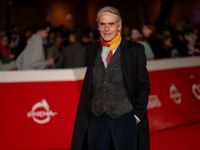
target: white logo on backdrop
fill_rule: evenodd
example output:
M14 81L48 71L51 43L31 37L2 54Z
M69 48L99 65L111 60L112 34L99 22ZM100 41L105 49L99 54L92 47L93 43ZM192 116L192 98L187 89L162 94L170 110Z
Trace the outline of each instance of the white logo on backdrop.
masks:
M195 97L199 100L200 100L200 83L199 85L193 84L192 86L192 90ZM197 91L198 91L198 92L197 93Z
M182 94L178 92L178 91L174 84L172 84L169 90L170 94L170 98L173 99L176 104L180 104L182 100L181 98Z
M58 114L55 112L51 112L53 111L49 110L49 106L45 99L43 99L42 102L39 102L35 104L32 108L32 110L27 113L27 117L29 118L32 117L35 122L39 124L44 124L48 122L49 122L50 118L50 116L53 116ZM47 111L41 110L42 111L37 111L38 108L43 108ZM40 118L42 119L37 119Z
M161 107L161 101L160 103L159 99L157 95L151 95L149 96L149 100L148 104L147 109L151 109L157 107Z

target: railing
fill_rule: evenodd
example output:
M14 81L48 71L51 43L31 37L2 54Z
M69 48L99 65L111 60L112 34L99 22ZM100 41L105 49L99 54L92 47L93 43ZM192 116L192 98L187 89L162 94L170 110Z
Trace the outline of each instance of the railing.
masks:
M0 71L0 149L37 149L70 148L70 146L77 106L86 68L79 68L75 69L34 70L26 71ZM147 66L149 73L151 85L151 93L149 97L148 111L150 124L150 131L152 132L193 122L200 121L200 67L200 57L192 57L188 58L166 59L148 61Z

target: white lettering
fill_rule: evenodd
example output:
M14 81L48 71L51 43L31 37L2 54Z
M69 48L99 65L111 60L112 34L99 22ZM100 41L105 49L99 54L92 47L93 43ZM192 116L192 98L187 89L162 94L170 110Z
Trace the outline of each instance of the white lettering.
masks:
M42 100L42 102L39 102L35 104L32 108L32 111L28 112L27 115L28 118L32 117L34 121L40 124L43 124L49 122L50 118L51 115L52 117L56 115L57 115L57 113L50 110L49 111L49 106L47 102L45 101L47 100ZM43 108L47 111L37 111L35 110L39 108ZM36 118L43 118L42 120ZM44 119L44 117L45 117L47 118Z
M200 83L199 85L193 84L192 86L192 90L195 97L199 100L200 100Z
M147 109L151 109L157 107L161 107L161 101L160 103L159 99L157 95L151 95L149 96L149 100L148 104Z
M178 91L174 84L172 84L169 90L170 94L170 98L173 99L176 104L180 104L182 100L181 98L182 94L178 92Z

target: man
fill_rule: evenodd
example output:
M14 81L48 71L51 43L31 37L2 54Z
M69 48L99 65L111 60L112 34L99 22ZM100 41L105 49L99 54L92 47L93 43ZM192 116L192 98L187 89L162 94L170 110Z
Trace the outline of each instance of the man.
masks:
M59 57L58 61L56 65L56 68L73 68L82 67L86 66L86 49L80 42L82 38L82 31L80 29L76 28L72 30L69 36L70 45L63 49Z
M54 63L54 59L52 58L45 60L45 57L43 45L43 40L45 40L46 39L48 35L46 27L42 26L39 26L36 31L36 34L33 34L29 41L28 41L27 45L23 51L19 56L16 61L17 68L20 70L40 69L44 69L50 65L53 65Z
M87 57L88 65L78 106L72 141L71 148L73 150L81 150L85 149L94 150L109 150L113 144L116 150L149 150L149 130L147 114L148 95L150 94L150 86L148 74L146 67L146 60L143 46L141 44L121 38L120 33L122 25L122 21L118 10L109 6L103 7L105 8L100 9L97 15L98 29L101 35L100 41L93 43L87 47Z

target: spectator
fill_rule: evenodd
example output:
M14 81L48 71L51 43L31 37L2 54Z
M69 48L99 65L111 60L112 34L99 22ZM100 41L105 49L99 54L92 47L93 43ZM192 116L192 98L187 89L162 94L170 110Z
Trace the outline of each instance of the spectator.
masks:
M15 60L17 58L22 51L23 49L22 43L22 39L20 38L20 34L16 32L12 32L10 35L10 38L9 47L11 51L15 56Z
M82 38L82 31L79 29L77 28L72 30L70 35L69 36L70 45L69 45L63 49L58 60L57 65L56 63L56 68L73 68L86 66L86 49L80 42Z
M54 44L56 36L56 32L53 30L52 29L49 33L49 34L47 38L47 47L50 47Z
M27 27L24 32L22 38L21 47L20 48L21 52L20 53L23 51L31 37L33 33L32 28L28 27Z
M47 38L48 34L46 29L47 28L43 26L39 26L36 31L36 34L33 34L24 50L19 56L16 61L16 66L17 64L18 69L22 70L37 69L43 69L49 66L49 65L53 65L55 59L51 58L46 61L45 58L43 44L43 40L45 40Z
M154 54L149 44L146 42L140 39L142 39L142 34L140 30L135 28L131 30L131 39L136 42L141 43L145 48L145 52L147 60L155 59L154 58Z
M85 33L82 38L82 44L86 46L92 43L93 41L94 43L94 33L92 31L88 31L90 32Z
M188 36L191 32L191 30L187 30L183 31L182 37L183 35L183 40L180 46L179 52L180 56L184 57L189 56L188 51L188 37L187 39Z
M8 63L12 60L13 60L15 56L11 53L10 49L7 48L8 44L8 37L6 35L2 35L0 38L0 59L2 63Z
M200 23L199 26L195 26L193 29L193 33L195 34L197 38L196 43L197 46L200 47Z
M25 29L24 36L26 38L30 38L31 37L33 33L32 28L28 27Z
M147 23L143 25L142 30L143 34L145 38L145 41L148 42L151 47L153 52L155 55L155 59L158 59L163 57L162 54L161 42L157 36L156 35L156 30L153 24L149 23Z
M163 58L171 58L172 57L172 49L173 45L171 41L171 35L169 31L164 31L162 35L161 34L162 49L162 54ZM173 54L174 55L178 56L178 55L175 51Z
M173 48L176 49L177 49L179 56L181 56L185 55L183 56L187 55L183 53L186 53L182 50L186 48L182 48L187 46L187 44L185 44L183 36L181 32L179 31L174 31L172 35L172 40Z
M13 32L16 33L20 33L19 27L16 23L15 25L12 25L8 27L8 36L10 40L11 35Z
M61 50L60 46L62 42L62 38L60 37L56 37L55 40L54 44L50 47L47 49L47 59L54 58L55 60L55 64L57 60L57 59L59 56Z
M187 44L188 50L188 54L191 56L195 56L200 55L200 51L199 47L196 46L196 41L197 37L192 33L191 33L187 35L188 45Z

